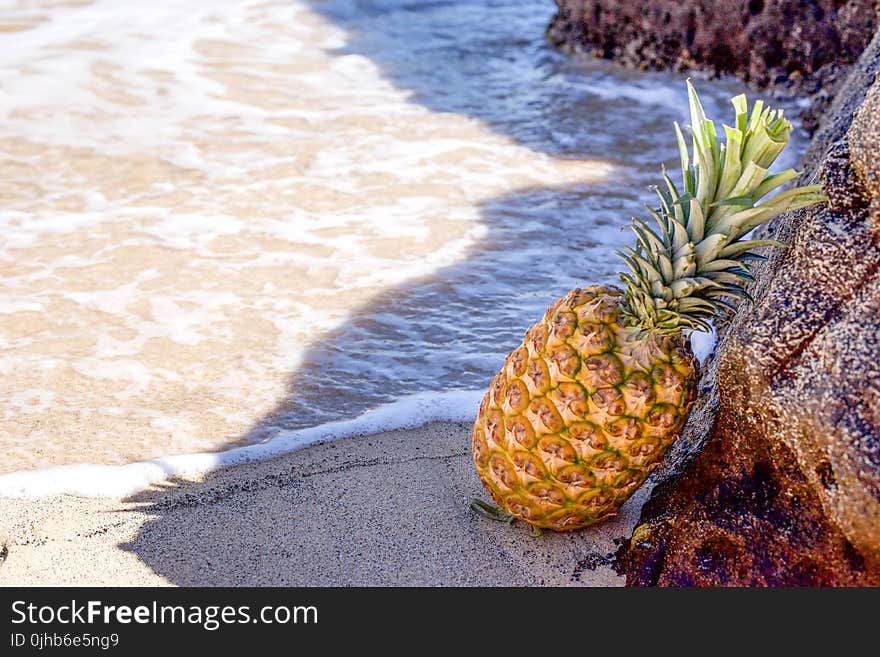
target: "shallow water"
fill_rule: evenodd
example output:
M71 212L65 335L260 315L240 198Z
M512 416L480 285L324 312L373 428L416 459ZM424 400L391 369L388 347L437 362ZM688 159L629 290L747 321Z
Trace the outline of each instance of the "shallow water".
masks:
M552 51L542 37L554 4L538 0L362 1L100 0L93 2L16 2L0 10L0 449L0 472L71 463L120 463L263 440L284 428L303 428L349 417L412 393L483 388L528 327L550 303L576 284L613 281L619 265L611 252L628 238L619 228L649 200L659 161L675 162L671 123L686 118L683 78L670 74L640 74L597 62L572 60ZM731 82L699 83L706 107L715 116L739 87Z

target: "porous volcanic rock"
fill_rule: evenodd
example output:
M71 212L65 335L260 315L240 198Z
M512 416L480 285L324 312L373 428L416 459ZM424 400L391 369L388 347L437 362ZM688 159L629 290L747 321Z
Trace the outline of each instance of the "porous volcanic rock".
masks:
M656 486L629 547L621 552L621 565L630 585L880 585L880 78L880 36L879 32L843 85L804 160L805 179L822 182L830 204L782 216L767 229L792 248L769 250L770 259L756 272L755 305L744 306L723 333L719 348L701 383L702 397L672 458L667 477Z
M547 32L550 42L568 51L582 51L637 67L661 69L669 68L706 70L714 74L733 74L760 87L782 82L793 83L803 91L828 90L839 68L853 64L870 41L878 23L878 1L873 0L655 0L648 2L629 0L556 0L559 9Z

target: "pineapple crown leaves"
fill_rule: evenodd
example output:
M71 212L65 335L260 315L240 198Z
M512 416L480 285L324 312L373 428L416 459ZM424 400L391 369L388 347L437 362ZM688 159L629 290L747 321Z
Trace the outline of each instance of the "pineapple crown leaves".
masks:
M681 193L663 167L663 184L656 188L660 207L648 209L657 229L634 217L631 225L637 244L618 253L630 270L619 277L626 285L626 313L630 324L661 333L675 333L683 329L709 330L709 319L737 310L733 301L750 298L743 286L751 279L749 262L766 259L751 250L764 246L788 246L775 240L744 240L750 231L782 213L826 201L819 185L798 187L765 197L799 175L793 168L771 175L769 168L786 146L793 127L780 110L773 110L758 99L749 110L745 94L733 98L735 126L723 126L725 142L720 144L714 122L707 118L693 85L687 80L693 145L690 155L681 128L675 123L683 183Z

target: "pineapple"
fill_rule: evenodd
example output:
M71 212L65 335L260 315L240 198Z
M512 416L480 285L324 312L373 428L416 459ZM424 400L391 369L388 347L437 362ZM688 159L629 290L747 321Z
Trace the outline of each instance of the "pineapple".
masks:
M593 286L573 290L550 307L541 322L529 329L522 344L510 354L481 403L472 435L473 458L480 478L501 510L476 500L472 506L496 518L521 519L538 529L573 530L609 518L639 488L681 432L695 398L698 368L687 337L692 330L710 330L709 320L736 310L732 302L749 296L742 287L749 277L750 261L764 259L752 250L764 246L786 246L774 240L747 240L749 231L781 213L825 201L819 186L794 188L766 199L767 195L798 175L793 169L770 175L769 168L788 142L792 126L779 111L766 108L760 99L749 109L744 94L731 99L735 110L734 126L724 126L725 143L720 144L714 123L706 117L696 92L688 80L692 141L690 156L679 124L675 124L683 181L681 193L664 169L658 208L647 208L657 228L634 218L635 245L619 253L629 270L619 276L623 287Z

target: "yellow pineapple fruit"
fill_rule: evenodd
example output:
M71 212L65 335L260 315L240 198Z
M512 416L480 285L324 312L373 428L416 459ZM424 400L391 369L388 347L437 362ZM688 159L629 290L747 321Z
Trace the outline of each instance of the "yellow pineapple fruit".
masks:
M695 90L688 81L693 153L690 157L680 127L675 125L683 178L681 194L664 170L658 208L648 208L658 228L633 218L636 245L619 253L630 269L619 276L625 287L598 286L576 289L550 307L542 321L529 329L522 344L509 355L481 403L472 435L473 458L481 480L501 510L475 500L473 507L497 518L520 518L536 528L570 530L587 526L612 515L639 488L680 433L695 399L698 368L687 335L690 330L710 330L708 319L736 310L729 300L749 297L742 287L749 278L749 261L763 259L751 250L781 242L744 239L753 228L784 212L825 201L819 186L795 188L766 199L767 195L798 175L793 169L770 175L769 168L788 142L792 127L782 114L755 102L750 113L745 95L734 97L735 126L724 126L726 141L720 145L713 122L706 117Z

